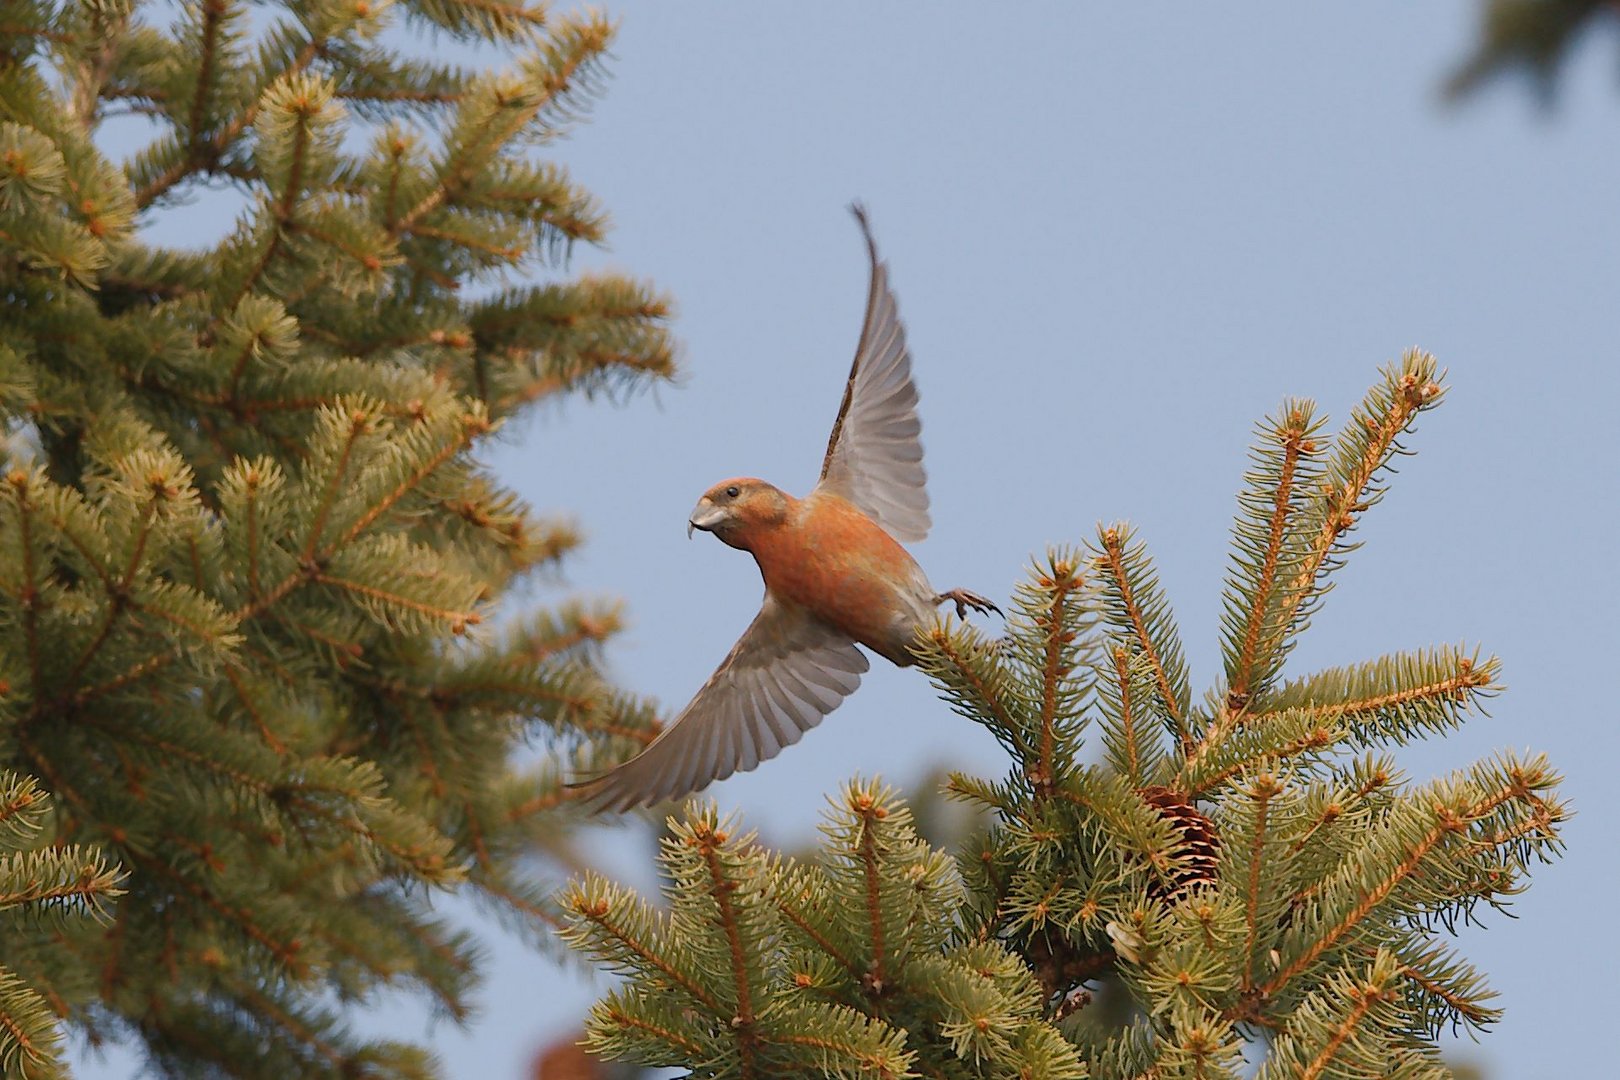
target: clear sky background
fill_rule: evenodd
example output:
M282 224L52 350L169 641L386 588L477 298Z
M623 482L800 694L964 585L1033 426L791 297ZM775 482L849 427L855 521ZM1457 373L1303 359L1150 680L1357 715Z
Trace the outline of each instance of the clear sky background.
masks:
M552 151L613 213L612 251L577 253L574 269L611 265L654 280L678 300L683 384L626 403L552 407L510 433L497 458L503 474L540 508L572 511L590 535L563 586L627 599L632 626L607 654L621 683L678 707L710 673L757 609L761 587L750 559L684 527L692 503L716 479L753 473L801 495L813 484L859 327L866 286L865 257L845 203L867 202L901 302L920 388L935 530L915 552L935 583L1006 597L1033 552L1086 537L1099 520L1131 519L1152 548L1180 622L1198 688L1219 673L1216 637L1230 521L1254 421L1288 395L1311 396L1338 422L1405 346L1428 348L1451 370L1447 404L1424 418L1392 491L1356 534L1364 541L1289 663L1291 674L1444 642L1478 643L1502 657L1509 691L1457 735L1398 752L1419 780L1509 747L1549 752L1580 815L1567 827L1568 857L1537 872L1513 913L1464 932L1462 948L1499 990L1507 1018L1484 1043L1454 1050L1501 1079L1608 1074L1618 965L1615 696L1602 688L1617 656L1615 400L1620 391L1620 98L1613 33L1588 41L1567 69L1553 110L1511 79L1452 109L1438 102L1437 84L1474 43L1475 3L1214 6L694 5L619 1L623 24L611 86L593 121ZM907 786L941 762L1000 776L1006 760L990 736L948 711L919 674L876 665L860 692L787 755L712 790L779 845L806 843L830 791L857 771ZM441 1023L431 1036L452 1077L518 1078L535 1047L567 1032L606 983L495 937L482 1015L466 1032ZM602 847L617 874L651 885L644 849L612 836ZM381 1029L415 1036L421 1014L389 1007ZM85 1077L129 1076L127 1058L82 1064Z

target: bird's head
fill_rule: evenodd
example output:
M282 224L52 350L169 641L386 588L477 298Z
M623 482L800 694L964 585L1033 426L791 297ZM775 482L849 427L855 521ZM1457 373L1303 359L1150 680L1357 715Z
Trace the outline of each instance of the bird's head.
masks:
M759 529L769 527L785 520L790 506L790 498L774 486L760 479L743 477L730 479L715 485L704 494L689 516L689 537L695 529L712 533L730 546L747 549L750 537Z

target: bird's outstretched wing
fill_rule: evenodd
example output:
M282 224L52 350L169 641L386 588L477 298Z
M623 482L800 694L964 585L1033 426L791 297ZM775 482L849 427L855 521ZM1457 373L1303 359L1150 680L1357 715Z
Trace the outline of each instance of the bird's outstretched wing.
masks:
M685 796L738 771L749 771L796 741L856 689L869 661L851 639L793 605L781 602L768 592L761 610L715 673L674 721L636 757L576 787L597 810L623 810Z
M887 265L879 258L864 208L855 203L851 208L865 236L872 266L865 321L840 408L830 439L818 488L844 497L900 541L924 540L930 526L917 411L918 394L912 381L910 359L895 297L888 284Z

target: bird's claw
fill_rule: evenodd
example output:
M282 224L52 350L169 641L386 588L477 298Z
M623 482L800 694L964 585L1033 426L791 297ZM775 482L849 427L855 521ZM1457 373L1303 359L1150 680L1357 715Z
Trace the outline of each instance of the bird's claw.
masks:
M941 594L936 599L936 603L948 600L953 602L959 618L965 618L969 608L980 614L986 614L993 612L998 615L1002 614L1001 610L991 601L980 595L964 589L953 589Z

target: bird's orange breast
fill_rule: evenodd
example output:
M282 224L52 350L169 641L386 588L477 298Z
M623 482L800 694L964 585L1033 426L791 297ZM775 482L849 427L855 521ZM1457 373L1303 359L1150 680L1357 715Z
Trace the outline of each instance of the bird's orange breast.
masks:
M930 606L926 578L908 552L876 523L840 497L818 493L795 503L785 522L750 538L752 551L768 588L775 594L796 603L896 662L906 662L912 631Z

